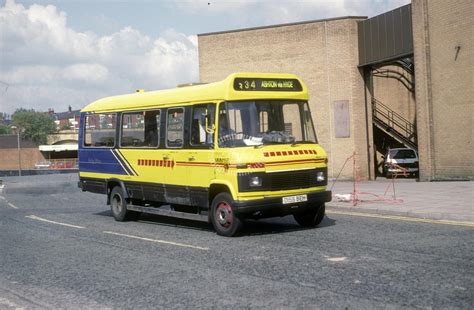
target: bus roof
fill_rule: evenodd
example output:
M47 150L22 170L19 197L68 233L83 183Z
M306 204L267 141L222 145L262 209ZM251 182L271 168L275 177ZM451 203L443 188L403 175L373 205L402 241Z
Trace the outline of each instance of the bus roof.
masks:
M81 112L107 112L133 110L152 108L175 104L190 104L196 102L207 102L231 100L274 99L291 99L308 100L308 94L307 89L303 82L295 75L291 74L267 73L250 73L234 73L230 75L225 79L219 82L182 87L164 90L145 92L141 91L136 93L103 98L91 103L81 110Z

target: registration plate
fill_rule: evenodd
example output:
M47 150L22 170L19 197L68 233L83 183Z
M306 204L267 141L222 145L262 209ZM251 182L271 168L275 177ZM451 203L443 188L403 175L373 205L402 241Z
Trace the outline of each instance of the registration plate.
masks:
M282 203L284 204L288 204L302 202L306 202L307 200L307 196L306 194L304 195L299 195L284 197L282 199Z

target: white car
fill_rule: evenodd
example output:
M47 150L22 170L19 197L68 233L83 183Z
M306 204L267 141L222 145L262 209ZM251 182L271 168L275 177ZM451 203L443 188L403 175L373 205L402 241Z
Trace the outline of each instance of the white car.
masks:
M387 178L391 178L394 175L402 175L406 176L411 175L418 177L419 169L419 160L417 152L415 150L408 148L395 148L388 151L384 158L384 174Z

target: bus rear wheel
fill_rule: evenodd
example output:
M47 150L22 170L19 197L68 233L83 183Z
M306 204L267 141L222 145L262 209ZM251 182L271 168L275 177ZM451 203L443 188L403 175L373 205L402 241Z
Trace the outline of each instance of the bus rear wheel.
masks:
M226 193L220 193L213 199L211 207L211 221L217 234L224 236L230 237L234 236L238 233L242 226L242 220L235 214L233 210L232 205L233 200L230 194Z
M112 214L116 221L122 221L133 220L137 218L139 212L131 211L127 210L127 202L125 196L121 187L119 186L115 186L112 191L110 195L110 202Z
M319 225L322 221L325 215L325 204L323 204L318 208L312 209L308 211L302 212L297 213L293 214L294 218L299 225L305 227L315 227Z

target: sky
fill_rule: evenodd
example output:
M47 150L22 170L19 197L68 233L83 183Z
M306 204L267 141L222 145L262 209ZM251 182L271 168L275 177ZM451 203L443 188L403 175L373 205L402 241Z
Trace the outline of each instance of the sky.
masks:
M80 109L99 98L133 92L137 89L155 90L175 87L179 84L199 82L197 34L345 16L374 16L407 4L410 0L258 0L177 0L61 0L53 1L5 0L0 8L0 112L11 114L18 108L34 109L38 111L46 111L51 108L58 112L66 111L70 105L74 109Z

